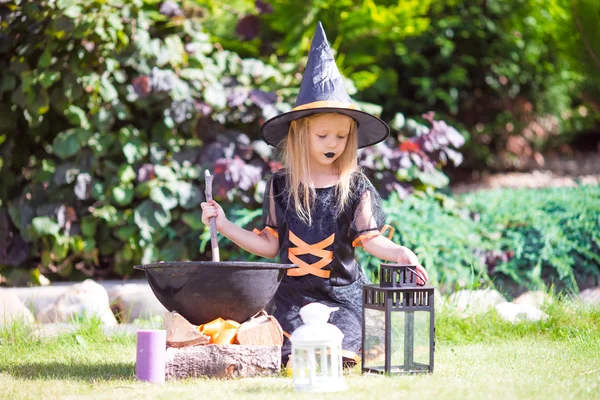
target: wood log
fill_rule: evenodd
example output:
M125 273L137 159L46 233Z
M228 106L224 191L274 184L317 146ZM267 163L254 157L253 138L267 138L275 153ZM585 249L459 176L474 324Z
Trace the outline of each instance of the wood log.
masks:
M165 372L167 380L196 377L237 378L276 374L280 372L281 364L281 346L254 346L232 345L218 345L210 344L208 345L179 348L167 348L166 357L166 367Z
M243 323L238 330L236 338L236 343L243 345L273 345L282 346L283 342L283 331L277 320L272 316L268 315L265 311L261 311L249 320Z
M167 332L167 347L173 347L178 348L197 345L204 345L209 343L211 339L210 337L198 331L197 327L188 322L185 318L175 311L172 311L165 315L163 326Z

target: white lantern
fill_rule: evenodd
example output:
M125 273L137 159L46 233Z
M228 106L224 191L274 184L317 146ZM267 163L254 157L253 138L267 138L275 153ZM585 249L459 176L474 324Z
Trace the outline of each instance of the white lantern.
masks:
M297 391L321 392L330 392L344 390L346 386L343 380L342 351L342 340L344 335L339 328L327 322L332 311L337 311L339 308L333 308L317 303L310 303L300 309L300 315L304 324L293 332L290 339L292 344L292 373L294 385Z

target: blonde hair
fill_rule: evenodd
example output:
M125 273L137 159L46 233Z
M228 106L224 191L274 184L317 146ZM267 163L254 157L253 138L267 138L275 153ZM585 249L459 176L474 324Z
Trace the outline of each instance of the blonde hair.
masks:
M316 191L310 175L309 162L309 129L310 121L329 113L319 113L296 120L291 121L287 139L284 139L282 154L282 163L288 178L286 190L288 203L293 199L296 212L301 220L311 226L312 222L311 207L315 197ZM351 178L353 173L359 170L357 160L358 139L356 122L352 120L348 138L345 149L333 165L339 176L339 182L337 186L337 205L338 213L342 211L349 202Z

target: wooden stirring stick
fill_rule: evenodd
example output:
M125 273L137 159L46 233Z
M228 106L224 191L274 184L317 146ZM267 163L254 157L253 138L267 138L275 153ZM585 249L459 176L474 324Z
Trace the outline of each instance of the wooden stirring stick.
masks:
M218 245L217 235L216 220L214 216L209 219L209 224L211 237L212 259L213 262L220 262L220 257ZM205 170L205 191L206 201L209 202L212 198L212 185L213 177L208 170Z

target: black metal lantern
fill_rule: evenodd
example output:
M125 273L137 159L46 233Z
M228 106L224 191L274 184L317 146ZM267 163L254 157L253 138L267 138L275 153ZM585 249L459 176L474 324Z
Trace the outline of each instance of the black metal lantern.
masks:
M363 309L362 372L371 372L388 374L433 372L434 362L434 288L430 286L418 286L416 265L380 264L380 285L363 285Z

